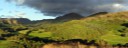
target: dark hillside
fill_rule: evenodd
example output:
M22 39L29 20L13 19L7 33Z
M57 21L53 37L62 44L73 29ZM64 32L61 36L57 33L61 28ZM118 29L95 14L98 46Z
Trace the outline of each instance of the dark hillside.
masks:
M63 16L58 17L54 20L63 21L67 21L74 20L78 20L82 18L83 18L83 16L79 14L75 13L71 13L67 14Z

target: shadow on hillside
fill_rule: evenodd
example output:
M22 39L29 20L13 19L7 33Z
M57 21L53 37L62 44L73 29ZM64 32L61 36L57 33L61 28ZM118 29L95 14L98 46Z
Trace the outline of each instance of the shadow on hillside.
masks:
M128 27L128 23L124 23L124 24L121 25L127 27Z

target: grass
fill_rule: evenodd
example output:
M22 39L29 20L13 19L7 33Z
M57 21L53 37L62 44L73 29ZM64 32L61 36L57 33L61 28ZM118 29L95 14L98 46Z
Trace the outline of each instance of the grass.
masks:
M8 48L8 46L12 43L10 41L0 40L0 48Z
M19 31L19 33L23 34L27 34L29 30L22 30L24 31Z
M32 32L28 35L34 37L44 38L51 37L52 36L52 32L41 32L36 31Z
M88 41L92 40L96 40L96 41L101 39L102 40L108 43L109 44L115 45L118 44L124 44L128 43L128 37L123 37L119 35L124 32L127 27L128 29L128 27L122 26L122 24L127 23L128 23L128 16L127 16L128 14L124 14L126 12L122 13L114 13L103 15L96 16L83 19L84 20L74 20L66 22L61 23L57 23L51 24L53 23L45 23L45 22L37 24L41 26L36 26L30 29L24 30L18 32L17 30L17 32L21 34L26 34L30 36L28 37L34 37L45 38L49 38L56 41L64 41L68 40L77 39L88 40ZM11 46L11 42L7 41L0 41L0 48L8 48L6 47L10 44ZM21 26L13 26L15 27L11 27L16 30L16 29L20 28L20 27ZM124 30L122 32L118 31L120 30ZM16 42L15 40L11 40L14 42ZM12 37L15 38L15 36ZM23 28L25 27L21 27L22 28ZM128 32L127 30L126 32ZM29 31L29 35L28 33ZM19 36L21 36L20 34ZM11 41L10 39L9 40Z
M124 44L128 43L128 37L124 37L117 35L116 35L112 33L109 33L105 35L100 38L105 41L109 44L116 45L116 44L120 44L124 45Z

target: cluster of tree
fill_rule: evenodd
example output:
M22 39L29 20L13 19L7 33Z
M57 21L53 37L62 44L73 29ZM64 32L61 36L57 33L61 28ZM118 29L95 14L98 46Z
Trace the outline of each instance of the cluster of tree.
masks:
M26 36L28 35L20 34L19 31L25 30L29 29L28 28L20 24L13 24L3 23L3 21L0 21L0 48L38 48L44 43L40 41L30 40L30 37Z

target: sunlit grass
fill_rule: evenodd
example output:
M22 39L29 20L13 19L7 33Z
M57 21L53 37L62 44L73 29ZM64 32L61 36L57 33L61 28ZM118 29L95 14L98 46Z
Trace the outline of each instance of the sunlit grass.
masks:
M123 45L127 43L128 43L128 37L124 37L117 35L116 35L113 33L109 33L105 35L100 38L102 39L108 43L109 44L115 45L114 44L116 45L117 44L123 44Z
M51 37L52 36L52 32L42 32L34 31L36 32L31 32L29 35L29 36L42 38Z

